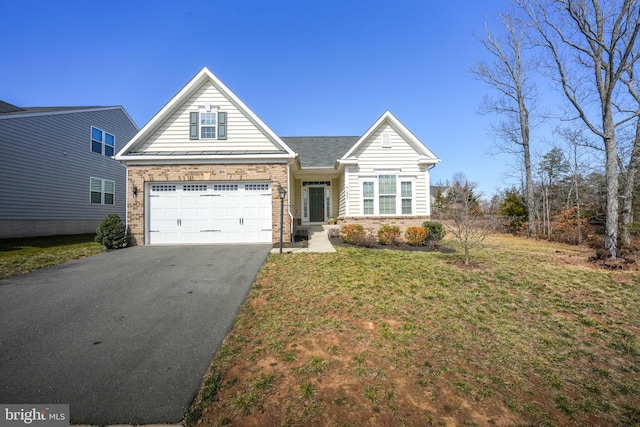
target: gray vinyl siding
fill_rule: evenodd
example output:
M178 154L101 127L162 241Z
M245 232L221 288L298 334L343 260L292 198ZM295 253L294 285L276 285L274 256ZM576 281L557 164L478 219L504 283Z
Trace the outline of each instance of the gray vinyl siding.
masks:
M136 133L138 129L121 107L112 107L79 112L64 112L52 114L4 117L0 116L0 219L101 219L114 212L125 219L126 186L126 168L117 161L91 151L91 126L96 127L115 136L115 152L121 149ZM115 181L115 205L90 204L90 177Z

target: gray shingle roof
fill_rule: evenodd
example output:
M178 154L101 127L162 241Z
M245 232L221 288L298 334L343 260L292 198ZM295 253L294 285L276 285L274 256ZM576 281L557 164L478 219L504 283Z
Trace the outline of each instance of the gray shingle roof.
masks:
M3 113L9 113L16 112L24 110L16 106L0 100L0 114Z
M39 113L54 112L76 110L84 109L105 108L98 106L64 106L42 107L19 107L0 100L0 114L31 113Z
M335 137L281 137L282 141L290 147L294 151L299 154L300 163L302 168L327 167L333 167L336 161L342 157L359 139L359 136L339 136Z

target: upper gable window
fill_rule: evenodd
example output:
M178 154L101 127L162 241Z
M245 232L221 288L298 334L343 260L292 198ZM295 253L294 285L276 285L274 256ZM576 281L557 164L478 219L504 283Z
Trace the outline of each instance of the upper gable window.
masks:
M114 155L115 149L115 137L111 134L94 127L91 127L91 151L95 153L101 154L110 157Z
M219 111L217 107L205 106L200 108L198 112L190 112L190 140L207 139L214 139L223 140L227 139L227 113L223 111Z
M200 134L202 139L216 139L217 109L216 111L208 112L204 111L200 112Z

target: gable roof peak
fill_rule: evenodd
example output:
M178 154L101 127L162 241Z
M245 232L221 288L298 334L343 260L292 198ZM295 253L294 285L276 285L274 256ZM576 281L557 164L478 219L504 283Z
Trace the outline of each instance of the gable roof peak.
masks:
M410 144L426 159L430 162L438 163L441 160L430 150L399 120L387 109L347 152L343 156L340 160L346 160L353 156L356 151L381 127L384 122L388 123L398 132L404 137L406 141Z
M134 148L148 137L156 130L184 103L207 81L210 81L217 90L261 130L267 135L270 140L285 151L289 156L295 156L294 152L250 109L217 77L213 73L209 68L203 66L197 74L172 98L143 127L116 155L116 159L121 160Z

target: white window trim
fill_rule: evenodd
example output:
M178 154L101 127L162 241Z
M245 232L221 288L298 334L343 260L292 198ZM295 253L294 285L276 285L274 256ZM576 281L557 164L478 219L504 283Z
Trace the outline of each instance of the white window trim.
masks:
M217 140L219 135L218 130L218 117L219 107L211 104L207 104L199 107L198 123L199 139L210 140ZM209 125L202 125L202 117L203 113L213 113L215 117L216 123L214 126ZM207 138L203 137L203 128L214 128L215 138Z
M396 171L378 171L375 176L361 176L359 179L359 198L360 203L359 212L361 216L412 216L416 215L416 181L415 176L411 175L411 176L402 175ZM380 175L396 175L396 192L395 196L396 212L395 214L381 214L379 200L380 195L379 190L379 179ZM364 214L364 196L363 187L365 182L373 182L374 192L373 198L374 210L374 214ZM402 182L411 182L411 214L402 214Z
M415 193L415 179L411 179L399 177L400 185L399 183L400 193L400 215L407 216L411 216L416 215ZM406 214L402 212L402 200L407 198L402 196L402 183L406 182L411 184L411 194L410 198L411 202L411 213Z
M90 177L90 196L89 201L90 205L97 205L116 206L116 191L115 181L94 177ZM93 203L91 199L92 188L91 185L93 180L99 180L101 184L101 189L100 191L101 199L100 203ZM113 204L105 204L105 198L106 193L105 190L105 184L110 181L113 185Z
M114 144L113 143L114 156L116 152L115 146L116 148L116 138L114 134L105 131L97 127L92 125L90 128L90 152L94 154L103 155L103 156L112 157L106 155L106 135L112 135ZM99 141L93 138L93 129L99 130L102 134L101 142L101 152L99 153L93 151L93 141Z

